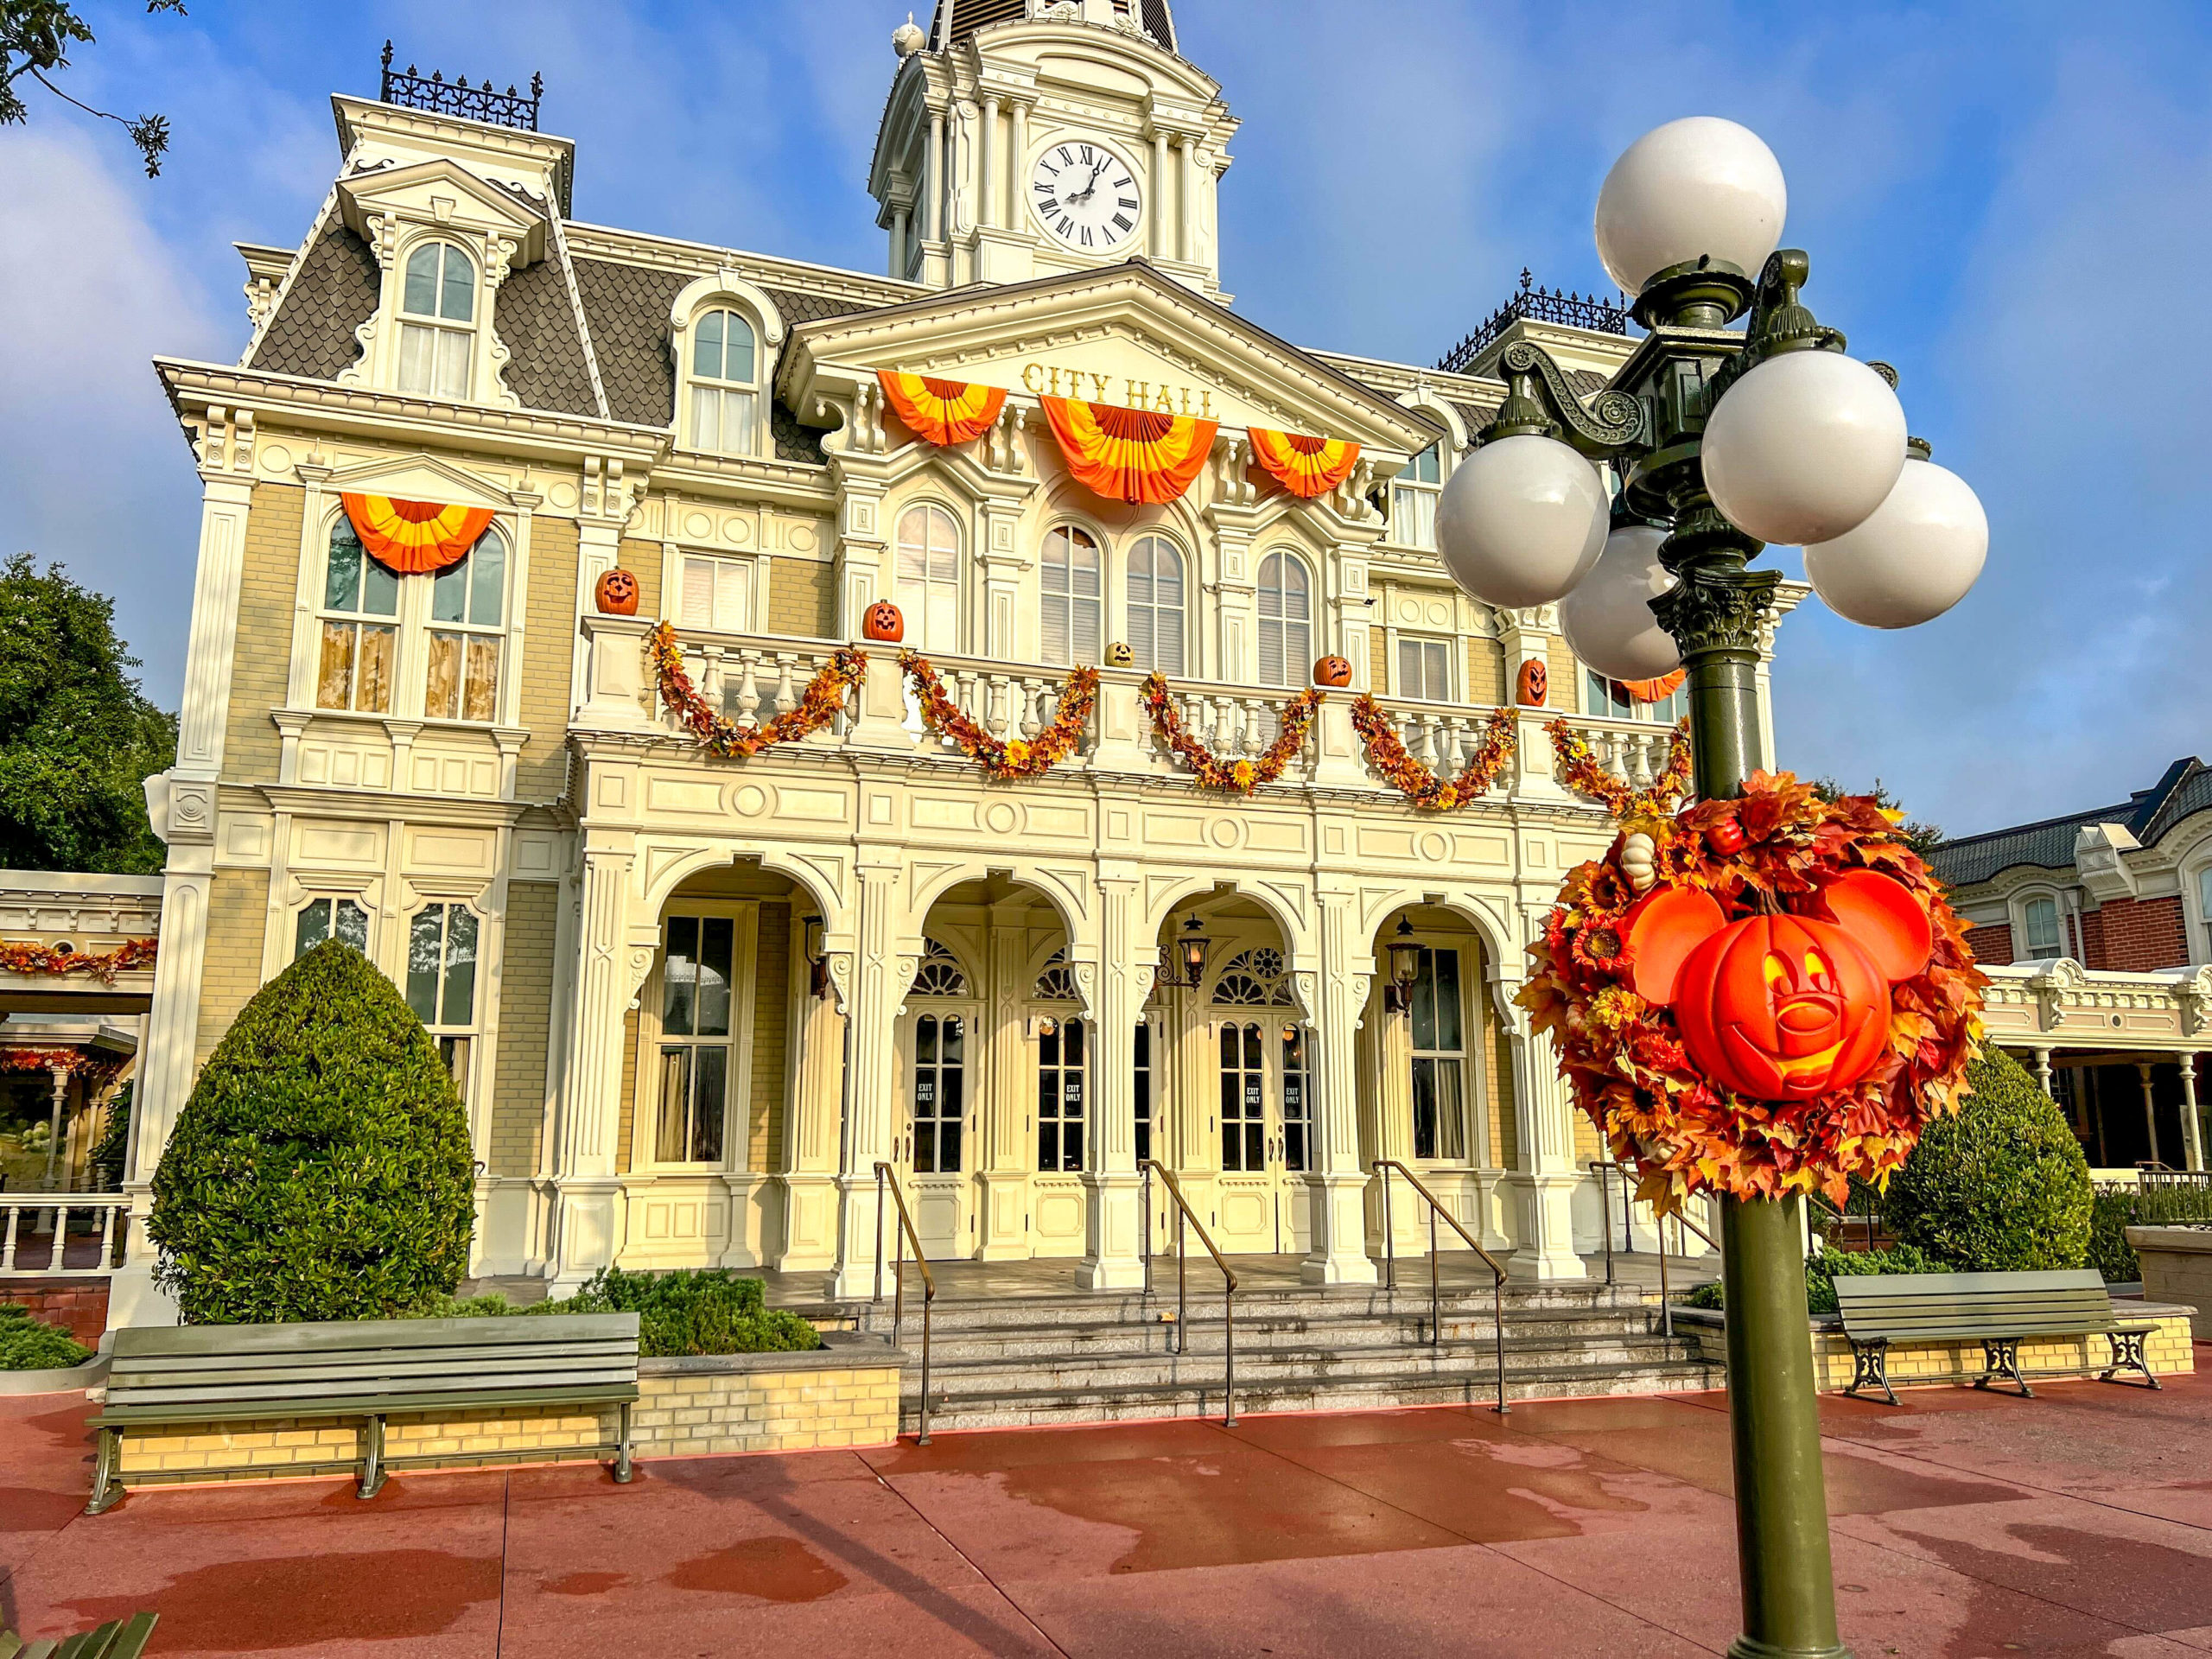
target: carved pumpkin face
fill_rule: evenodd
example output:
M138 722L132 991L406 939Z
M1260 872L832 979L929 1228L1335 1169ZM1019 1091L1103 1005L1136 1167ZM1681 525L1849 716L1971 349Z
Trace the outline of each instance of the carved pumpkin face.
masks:
M888 601L877 601L864 612L862 625L863 638L872 641L896 643L903 639L903 617L898 607Z
M617 568L604 572L598 579L594 591L597 610L603 614L626 616L633 615L639 608L639 593L637 577L626 569Z
M1548 700L1548 676L1546 662L1541 658L1531 658L1523 662L1518 672L1516 682L1516 701L1522 706L1543 707Z
M1340 688L1350 684L1353 667L1347 658L1336 655L1327 655L1319 659L1313 666L1313 676L1315 685L1328 688Z
M1761 915L1730 923L1708 893L1663 887L1631 911L1626 925L1636 992L1655 1004L1672 1006L1689 1058L1711 1081L1751 1099L1780 1101L1821 1095L1860 1082L1882 1057L1889 1033L1892 986L1923 971L1933 950L1933 928L1923 906L1904 885L1872 871L1853 871L1826 885L1811 903L1824 914Z
M1108 645L1106 652L1106 665L1120 668L1134 666L1134 648L1126 643L1112 643Z

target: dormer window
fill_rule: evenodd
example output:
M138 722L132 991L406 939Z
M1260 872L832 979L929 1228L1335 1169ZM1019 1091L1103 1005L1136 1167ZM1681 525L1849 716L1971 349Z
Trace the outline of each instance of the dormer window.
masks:
M474 336L476 268L468 255L456 245L435 240L415 247L406 261L401 304L399 388L403 392L459 400L469 397Z
M1435 519L1441 484L1440 447L1433 444L1413 456L1391 484L1390 537L1398 544L1418 549L1433 549L1435 543Z
M693 327L690 410L692 448L721 454L748 454L757 452L759 345L749 320L734 311L716 308L697 316Z

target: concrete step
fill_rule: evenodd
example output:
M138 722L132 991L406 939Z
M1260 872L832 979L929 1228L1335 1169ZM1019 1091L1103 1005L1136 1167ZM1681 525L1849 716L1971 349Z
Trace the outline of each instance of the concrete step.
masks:
M995 1358L1007 1361L1160 1353L1174 1348L1178 1326L1173 1319L1159 1317L1140 1323L1071 1325L1045 1323L949 1329L932 1319L932 1352L944 1361ZM1430 1333L1427 1307L1419 1315L1247 1318L1241 1309L1235 1329L1239 1352L1284 1348L1402 1347L1427 1342ZM1647 1334L1658 1330L1658 1310L1508 1310L1504 1323L1508 1341L1546 1344L1627 1333ZM1447 1309L1442 1323L1446 1343L1488 1343L1493 1339L1492 1319L1486 1311L1455 1315ZM1220 1351L1224 1323L1217 1318L1189 1321L1189 1345L1195 1351ZM920 1340L920 1321L910 1317L899 1331L901 1344L913 1350Z

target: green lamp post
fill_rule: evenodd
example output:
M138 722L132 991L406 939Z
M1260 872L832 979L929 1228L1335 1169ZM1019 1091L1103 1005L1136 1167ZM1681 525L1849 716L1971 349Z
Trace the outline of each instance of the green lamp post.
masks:
M1980 572L1988 527L1972 491L1908 436L1891 372L1846 356L1843 335L1818 323L1798 299L1810 270L1802 251L1777 250L1787 202L1780 165L1757 136L1729 121L1694 117L1656 129L1622 156L1601 190L1595 227L1601 257L1648 333L1605 390L1584 403L1541 348L1516 341L1497 362L1508 395L1447 485L1437 518L1440 553L1463 589L1494 607L1560 606L1561 630L1585 663L1617 679L1645 679L1687 667L1697 793L1708 800L1737 796L1749 771L1772 763L1760 750L1755 672L1780 575L1749 568L1768 543L1803 545L1815 589L1846 618L1883 628L1913 626L1950 608ZM1801 1200L1723 1200L1721 1238L1744 1632L1729 1650L1741 1659L1847 1655L1838 1638L1803 1269ZM1611 465L1619 487L1609 493L1592 461Z

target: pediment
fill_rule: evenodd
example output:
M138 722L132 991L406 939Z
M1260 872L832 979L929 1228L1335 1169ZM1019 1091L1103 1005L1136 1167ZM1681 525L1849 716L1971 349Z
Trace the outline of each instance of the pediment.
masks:
M544 257L548 221L546 211L523 195L493 185L450 160L440 159L372 168L341 178L337 186L341 215L347 227L375 245L374 220L390 213L410 222L447 225L460 232L503 237L515 245L511 264L518 270Z
M383 456L330 472L322 486L327 494L347 493L379 494L400 499L448 504L511 513L517 506L512 494L436 456L420 452L411 454Z
M1137 262L1109 269L998 287L976 288L797 327L779 386L786 404L819 423L832 423L859 383L885 368L1007 387L1017 404L1054 394L1214 418L1226 429L1257 426L1350 439L1371 451L1402 456L1433 442L1437 433L1423 416Z

